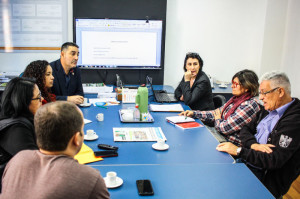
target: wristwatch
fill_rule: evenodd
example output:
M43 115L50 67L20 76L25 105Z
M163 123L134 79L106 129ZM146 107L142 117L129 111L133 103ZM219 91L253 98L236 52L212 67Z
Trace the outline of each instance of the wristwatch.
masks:
M238 157L242 149L241 147L238 147L236 151L237 155Z

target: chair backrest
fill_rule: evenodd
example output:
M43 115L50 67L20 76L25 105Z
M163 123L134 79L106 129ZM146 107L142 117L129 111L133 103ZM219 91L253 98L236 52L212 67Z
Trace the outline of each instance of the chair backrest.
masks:
M213 97L213 100L215 108L219 108L220 107L226 103L226 98L222 95L217 95Z

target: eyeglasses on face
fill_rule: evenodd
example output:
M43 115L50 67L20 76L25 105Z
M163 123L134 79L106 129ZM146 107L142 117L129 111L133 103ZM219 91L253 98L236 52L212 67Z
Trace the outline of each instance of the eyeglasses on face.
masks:
M40 92L39 94L36 98L32 98L32 100L39 100L41 103L41 97L42 99L41 94Z
M232 86L236 88L239 84L240 85L242 84L232 81Z
M260 90L259 94L264 96L269 93L271 93L278 89L279 88L281 87L277 87L275 88L265 92L261 92Z

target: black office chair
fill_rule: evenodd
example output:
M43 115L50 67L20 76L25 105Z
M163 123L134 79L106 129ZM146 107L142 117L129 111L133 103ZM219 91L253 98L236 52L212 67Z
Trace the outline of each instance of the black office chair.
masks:
M222 95L217 95L213 97L213 100L215 108L219 108L220 107L226 103L226 98Z

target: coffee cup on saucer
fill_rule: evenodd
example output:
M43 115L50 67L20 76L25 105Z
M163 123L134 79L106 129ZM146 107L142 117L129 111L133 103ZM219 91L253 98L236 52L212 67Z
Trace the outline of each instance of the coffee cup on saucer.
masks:
M121 186L123 184L123 180L121 178L117 177L117 173L113 171L110 171L106 173L106 177L104 179L105 183L107 188L115 188Z
M83 104L87 104L88 102L88 98L84 98Z
M156 150L167 150L169 147L169 145L165 143L165 140L163 139L159 139L158 138L157 143L153 144L152 147L153 148Z
M96 133L93 129L90 129L86 131L86 135L84 135L84 139L87 140L93 140L98 139L98 135Z

